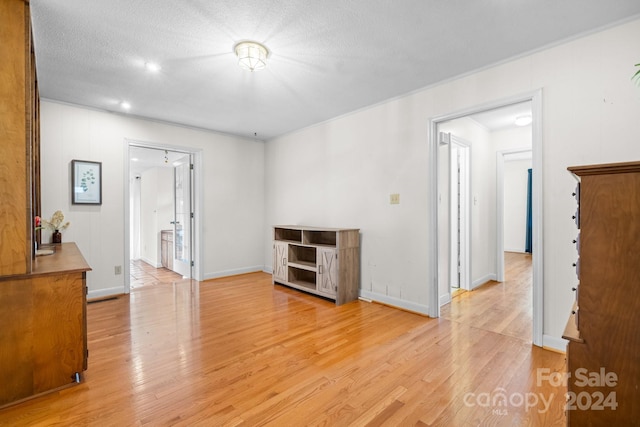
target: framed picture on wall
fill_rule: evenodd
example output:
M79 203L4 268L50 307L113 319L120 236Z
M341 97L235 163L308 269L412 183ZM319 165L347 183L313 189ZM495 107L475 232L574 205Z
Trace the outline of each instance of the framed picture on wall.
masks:
M101 192L102 194L101 162L97 162L77 160L72 160L72 204L79 205L101 205L102 201Z

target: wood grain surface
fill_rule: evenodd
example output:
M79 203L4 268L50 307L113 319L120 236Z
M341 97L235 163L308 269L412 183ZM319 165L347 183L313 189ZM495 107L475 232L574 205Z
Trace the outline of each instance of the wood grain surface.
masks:
M31 139L31 65L29 13L28 4L20 0L0 1L0 80L0 275L11 275L29 273L31 266L31 228L33 223L31 217L31 174L30 161Z

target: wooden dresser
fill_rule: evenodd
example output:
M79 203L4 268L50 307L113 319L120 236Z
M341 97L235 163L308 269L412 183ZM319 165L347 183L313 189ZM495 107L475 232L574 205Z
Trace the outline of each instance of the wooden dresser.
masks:
M65 243L51 246L56 249L54 255L35 257L32 272L28 274L0 277L0 376L3 382L0 392L0 407L31 397L71 385L80 381L82 372L87 369L86 272L91 269L74 243Z
M575 241L577 250L575 300L563 338L570 340L567 347L568 389L567 416L569 426L640 426L640 162L594 165L568 168L579 180L575 195L578 207L574 216L578 230Z

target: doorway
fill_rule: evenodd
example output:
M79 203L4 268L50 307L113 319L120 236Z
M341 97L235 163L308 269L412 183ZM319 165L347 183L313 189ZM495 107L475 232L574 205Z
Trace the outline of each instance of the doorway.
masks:
M496 155L496 178L497 183L496 214L497 243L496 247L497 273L497 281L501 282L505 281L505 257L507 252L523 253L532 251L527 250L526 240L527 226L527 210L530 194L527 194L528 176L532 168L532 152L530 147L524 147L498 151Z
M430 298L429 314L432 317L440 317L440 303L445 292L450 292L450 287L445 288L442 283L449 283L449 275L453 264L450 260L452 251L447 248L453 241L448 231L453 228L448 226L451 216L442 214L442 205L447 206L447 201L442 200L444 194L449 192L443 191L443 180L449 180L448 174L443 174L441 158L443 153L438 136L440 131L447 130L442 125L449 121L463 118L521 103L529 102L531 111L531 141L533 172L532 187L533 257L532 300L532 343L538 346L542 346L542 293L543 261L542 252L542 231L543 226L541 189L542 185L541 103L541 90L458 112L430 119L430 137L429 141L431 185L431 217L430 228L432 235L430 265L434 274L427 285ZM485 197L475 185L482 183L481 179L472 179L474 186L472 197L472 211L471 220L474 236L479 230L495 228L491 238L496 239L498 226L496 218L490 219L485 216L482 222L476 222L477 210L491 203L491 209L495 210L495 204L490 197ZM472 287L490 280L498 280L497 257L490 271L482 271L478 268L471 279ZM480 251L473 261L471 272L478 265L482 265L481 256L489 254L495 258L498 252L494 251ZM495 165L489 175L495 175ZM491 178L486 182L494 182ZM494 183L492 191L496 191ZM492 264L490 260L484 264Z
M200 191L196 192L200 180L199 173L201 161L201 151L169 146L126 140L125 144L126 162L125 211L125 222L126 240L125 255L130 262L125 263L125 291L130 292L132 280L131 275L137 262L143 262L151 268L173 273L183 278L200 280L201 274L199 260L201 256L199 233L196 231L202 226L198 220L202 197Z

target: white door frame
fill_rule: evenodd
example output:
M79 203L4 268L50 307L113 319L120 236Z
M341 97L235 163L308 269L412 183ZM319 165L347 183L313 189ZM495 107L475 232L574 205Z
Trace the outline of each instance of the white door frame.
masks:
M438 124L447 121L477 113L531 100L532 106L532 148L533 156L532 163L533 167L532 188L532 211L533 233L532 239L533 261L533 320L532 341L535 346L542 346L543 338L543 243L542 168L542 90L540 89L519 95L440 116L434 117L429 120L429 138L428 142L430 183L430 255L428 259L431 275L427 283L427 291L429 299L429 317L440 317L439 291L438 282L439 273L438 268L439 256L438 245Z
M136 147L165 150L179 152L192 155L194 167L192 196L194 196L194 213L192 250L192 260L194 261L193 276L192 278L199 281L203 281L203 254L202 247L203 223L202 219L203 195L202 153L201 149L142 141L125 138L123 146L124 158L124 224L125 236L124 255L125 259L123 272L124 276L124 290L126 294L130 293L130 232L130 164L129 147L135 146Z
M497 234L496 257L496 280L500 282L504 282L505 278L504 251L504 170L505 156L516 154L533 152L530 147L523 147L525 148L504 150L496 152L496 230Z

